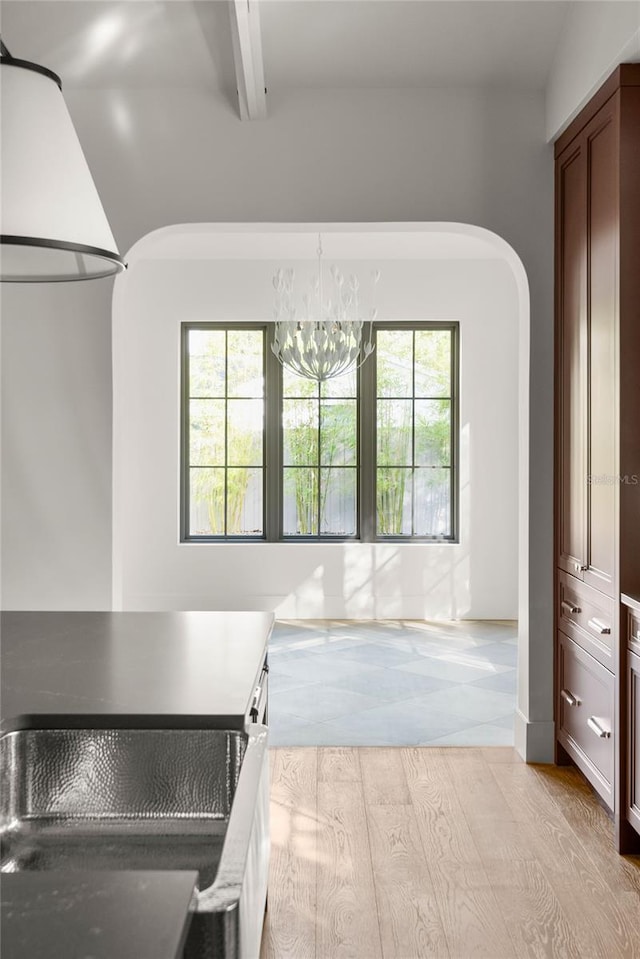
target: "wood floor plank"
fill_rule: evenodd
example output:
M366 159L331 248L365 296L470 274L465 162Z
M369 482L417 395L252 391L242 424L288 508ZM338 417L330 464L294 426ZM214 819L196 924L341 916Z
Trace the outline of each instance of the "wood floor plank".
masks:
M415 747L402 749L401 754L409 789L416 815L427 860L449 860L461 862L480 863L480 858L459 802L456 790L451 781L445 751L440 749Z
M478 750L457 748L451 750L446 754L445 761L450 774L451 780L455 787L458 799L467 819L498 821L508 821L513 819L511 810L492 773L490 768Z
M362 777L359 754L360 750L354 747L323 747L318 750L318 782L360 782Z
M395 747L385 748L361 748L359 752L365 801L367 805L372 804L389 803L399 805L411 804L411 799L402 760L401 750Z
M488 959L512 959L517 955L503 918L502 909L491 887L483 864L442 860L429 864L434 888L451 956L460 959L470 957Z
M523 831L527 832L536 844L536 858L551 870L558 873L559 877L570 882L590 874L594 868L578 838L531 768L527 766L494 765L491 769L516 820L521 822Z
M261 955L262 959L316 959L316 931L317 897L316 893L317 849L317 750L313 748L272 750L271 825L271 852L269 894L269 906L264 926Z
M634 924L618 905L617 896L606 883L584 845L581 836L574 831L561 810L549 795L534 768L530 766L496 766L491 767L510 805L527 817L522 829L532 830L536 843L536 858L579 939L583 955L595 958L614 956L620 959L640 957L640 944L637 940Z
M428 865L425 858L413 805L374 804L366 807L382 947L385 959L401 959L429 957L449 957L449 953Z
M513 862L495 861L487 869L488 877L519 959L557 959L583 959L581 949L566 915L554 891L537 862L522 860Z
M484 750L458 748L447 751L445 759L460 807L464 815L482 862L521 860L531 860L535 858L534 844L530 833L521 828L521 823L516 819L484 757Z
M614 894L624 891L640 895L640 856L622 857L616 851L613 844L612 822L579 772L571 767L531 766L537 776L568 822L581 839L583 845L593 860L600 874ZM637 906L640 913L640 898Z
M402 755L422 842L451 955L459 959L469 956L502 959L514 956L515 952L461 806L457 788L452 779L449 749L403 749Z
M377 909L362 784L355 782L320 782L318 786L317 936L316 959L381 959L382 955Z
M272 749L272 852L268 910L260 959L477 959L640 959L640 895L634 885L636 863L613 852L613 827L583 782L571 768L533 767L486 750L463 750L455 761L452 750L414 747L364 757L360 749ZM405 788L387 780L399 755L409 803L384 802ZM365 802L365 790L383 802Z
M618 904L609 894L606 900L601 900L602 887L598 882L588 883L581 881L570 882L559 880L557 872L547 877L563 910L566 914L579 948L581 959L638 959L640 955L640 945L634 924L629 917L624 915ZM547 874L547 869L543 865L542 870Z

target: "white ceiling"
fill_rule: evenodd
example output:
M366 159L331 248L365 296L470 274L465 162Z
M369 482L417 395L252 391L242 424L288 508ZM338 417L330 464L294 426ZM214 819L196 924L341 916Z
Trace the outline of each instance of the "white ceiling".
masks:
M275 86L368 87L415 87L458 84L497 84L539 89L544 87L567 6L565 2L530 0L471 0L424 2L417 0L377 0L370 2L332 2L313 0L301 2L267 2L261 10L265 56L268 83Z
M563 0L320 0L260 0L265 79L271 93L297 87L403 87L476 84L538 90L544 88L568 4ZM1 0L0 10L3 39L14 56L35 60L60 73L65 87L156 87L191 86L236 91L228 5L222 0Z

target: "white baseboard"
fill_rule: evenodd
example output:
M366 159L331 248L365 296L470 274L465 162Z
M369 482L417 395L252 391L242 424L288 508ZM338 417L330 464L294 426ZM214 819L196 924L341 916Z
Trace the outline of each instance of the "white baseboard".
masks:
M514 728L516 749L526 762L545 763L554 763L554 756L555 725L553 721L545 721L533 722L528 720L520 711L516 709Z

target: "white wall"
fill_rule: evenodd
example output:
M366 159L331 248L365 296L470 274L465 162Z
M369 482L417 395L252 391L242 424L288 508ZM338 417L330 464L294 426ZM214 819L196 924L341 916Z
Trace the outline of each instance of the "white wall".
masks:
M618 64L622 62L634 62L640 60L640 0L582 0L569 6L556 51L547 86L546 102L546 124L547 138L552 141L560 134Z
M87 283L32 285L1 284L2 419L2 581L4 609L106 609L110 608L111 532L111 281L100 280Z
M179 329L182 321L268 319L272 300L271 279L280 261L207 260L209 239L203 231L196 260L171 260L166 248L160 260L143 260L144 241L140 244L131 271L118 279L114 307L114 377L116 474L114 494L115 572L114 592L125 609L266 609L282 617L392 618L515 618L517 614L518 536L518 295L511 270L500 260L341 262L341 266L366 278L375 265L383 271L377 298L380 319L455 319L461 322L461 461L460 466L461 544L180 544L177 507L179 492Z

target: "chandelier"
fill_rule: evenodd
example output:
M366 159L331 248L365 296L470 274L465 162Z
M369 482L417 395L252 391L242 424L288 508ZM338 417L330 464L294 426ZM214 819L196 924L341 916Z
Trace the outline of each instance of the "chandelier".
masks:
M377 311L372 307L368 321L360 319L359 280L355 275L345 276L334 266L330 270L329 298L325 299L325 289L322 260L323 252L320 234L317 251L318 261L317 274L308 293L302 297L302 309L299 315L296 310L294 288L295 274L293 269L278 270L272 280L276 293L275 311L275 331L271 349L282 365L297 375L321 382L340 376L359 367L373 353L372 326ZM372 285L374 290L381 274L375 270L372 274Z

